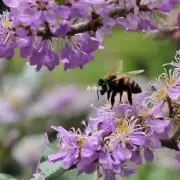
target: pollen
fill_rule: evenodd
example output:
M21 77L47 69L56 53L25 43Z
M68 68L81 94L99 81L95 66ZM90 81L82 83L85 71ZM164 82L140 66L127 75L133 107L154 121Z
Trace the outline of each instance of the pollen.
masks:
M147 108L146 107L143 111L143 116L142 114L143 119L147 119L145 118L149 117L149 109Z
M118 134L119 134L123 133L128 134L129 130L128 122L124 119L120 119L120 121L116 126L116 130Z
M6 29L7 29L12 26L12 22L10 20L8 23L7 21L4 25L3 23L3 28Z
M172 84L172 86L176 84L176 80L173 78L169 79L165 79L167 80L164 82L168 83L166 84L171 86Z
M9 12L8 11L4 11L2 15L0 15L0 23L3 28L6 29L10 28L12 26L12 22L9 18Z
M79 148L83 148L82 147L85 143L85 138L82 138L78 137L77 140L77 145Z
M62 18L58 16L57 18L56 16L56 19L58 23L62 23L63 21L63 19Z
M166 87L164 87L162 88L155 93L155 96L158 101L161 101L165 99L167 95L166 91L167 93L167 91Z

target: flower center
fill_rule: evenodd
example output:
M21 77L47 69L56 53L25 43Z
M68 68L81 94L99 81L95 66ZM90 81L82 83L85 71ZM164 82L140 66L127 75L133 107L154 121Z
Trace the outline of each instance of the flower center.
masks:
M3 28L6 29L10 28L12 26L12 22L11 21L7 21L9 22L5 22L3 25Z
M82 138L78 137L77 140L77 145L79 148L83 148L82 147L85 143L85 138Z
M167 94L166 91L167 91L166 87L164 87L162 88L155 93L155 96L158 101L161 101L165 99Z
M170 78L166 79L165 82L168 83L166 84L171 86L176 84L176 80L174 78L168 79Z
M117 133L120 134L125 133L123 134L128 134L129 130L128 123L126 120L122 119L121 118L119 123L117 123L116 128Z
M12 26L12 22L9 18L9 12L8 11L4 11L2 15L0 15L0 23L3 28L6 29L10 28Z

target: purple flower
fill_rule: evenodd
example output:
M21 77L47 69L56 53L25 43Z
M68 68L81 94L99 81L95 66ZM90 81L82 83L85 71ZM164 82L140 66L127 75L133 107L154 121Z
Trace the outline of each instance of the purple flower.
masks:
M14 27L10 18L11 14L9 12L5 11L1 16L0 14L0 58L5 58L9 60L12 59L13 55L14 55L14 51L16 47L15 36L14 38L15 32L13 30Z
M111 170L104 170L104 180L116 180L115 174L116 175L112 170Z
M51 71L55 68L55 66L59 65L59 59L58 55L49 48L50 44L51 43L47 40L48 41L44 41L46 40L42 41L42 45L40 49L38 50L34 50L32 53L32 55L30 59L30 65L36 65L36 70L39 71L43 66L47 66L48 70Z
M151 161L155 158L154 157L153 151L147 148L144 149L144 154L145 160L150 161Z
M99 162L103 167L105 170L111 170L116 173L120 173L121 171L120 161L116 161L116 159L112 158L111 154L109 153L105 150L106 151L102 151L99 155Z
M16 3L12 2L14 1L9 1L5 0L5 4L7 5L14 10L13 8L17 8L15 12L16 12L15 16L16 15L23 25L35 25L36 27L45 22L56 22L56 16L57 18L56 11L56 6L55 2L51 1L39 0L40 1L23 0L25 1L20 0L18 1L16 0Z
M94 59L92 53L99 48L100 48L100 45L101 39L92 37L85 33L84 33L80 35L76 35L72 38L68 40L67 38L66 43L60 55L61 59L61 61L64 65L64 69L66 70L69 69L73 69L78 67L82 69L85 65Z
M57 87L52 90L47 90L49 91L45 93L42 98L43 103L47 106L47 111L52 112L56 112L61 110L62 109L63 109L72 103L73 99L77 94L77 90L75 88L71 87Z
M165 1L161 4L160 5L158 10L164 12L169 12L175 8L176 7L176 3L177 5L180 1L178 0L167 0Z
M124 166L122 170L122 171L121 175L127 177L125 176L129 176L135 173L136 172L136 168L128 166Z
M56 161L62 160L62 164L63 168L68 169L72 167L78 160L79 154L79 148L77 143L78 143L76 136L72 136L74 135L64 129L60 127L56 128L55 128L58 132L58 137L62 138L60 140L61 144L62 142L63 149L62 147L61 152L56 154L52 155L49 156L49 161L53 163L58 162Z
M75 50L67 44L66 44L64 48L61 53L61 61L64 65L64 70L73 69L78 68L78 67L82 69L86 64L93 60L93 56L91 54L83 52L83 51L79 49Z
M94 163L90 163L88 162L84 159L83 159L78 162L77 163L78 174L82 173L86 173L89 174L94 173L97 169L97 163L96 162Z
M136 31L138 27L138 23L140 19L139 18L137 15L127 15L126 18L121 17L116 20L116 25L121 28L128 31L128 30L132 31Z
M122 147L122 145L118 144L117 144L114 149L113 153L112 153L114 158L117 160L121 161L125 161L130 159L132 155L132 152L128 149L126 147Z
M20 5L21 1L19 0L3 0L4 4L9 7L12 8L18 8Z
M167 119L168 120L163 119L165 120L152 119L148 119L146 120L147 126L151 127L150 128L153 132L159 134L157 133L161 133L165 131L165 128L169 126L170 125L170 121Z
M137 164L142 164L142 159L140 153L140 151L135 151L137 150L133 151L132 152L131 161L136 163Z
M53 32L54 35L59 36L63 36L61 37L65 36L70 29L70 23L68 21L64 20L62 24L60 24L58 28L55 29L55 32Z
M174 87L169 87L168 94L169 97L174 100L180 99L180 83L178 86Z
M80 161L77 163L77 167L79 171L79 173L85 172L86 173L91 173L95 171L97 167L97 163L96 162L99 157L98 152L99 151L100 151L102 147L101 146L101 140L100 136L94 136L87 138L85 143L84 144L81 149L80 157Z

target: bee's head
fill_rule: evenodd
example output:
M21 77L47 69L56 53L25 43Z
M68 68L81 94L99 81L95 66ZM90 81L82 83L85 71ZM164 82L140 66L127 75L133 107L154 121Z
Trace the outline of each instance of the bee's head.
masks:
M99 79L98 84L98 86L102 89L99 90L102 96L103 95L107 92L107 85L105 80L101 79Z

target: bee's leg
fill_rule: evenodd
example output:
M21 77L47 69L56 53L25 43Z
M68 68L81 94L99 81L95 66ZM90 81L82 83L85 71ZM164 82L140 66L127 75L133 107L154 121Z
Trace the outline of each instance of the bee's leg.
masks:
M113 108L115 100L116 92L114 91L111 96L111 110Z
M107 97L108 101L109 101L111 90L107 91Z
M130 87L129 87L127 91L128 100L131 106L132 106L132 93Z
M120 102L121 104L122 100L123 91L120 91Z

